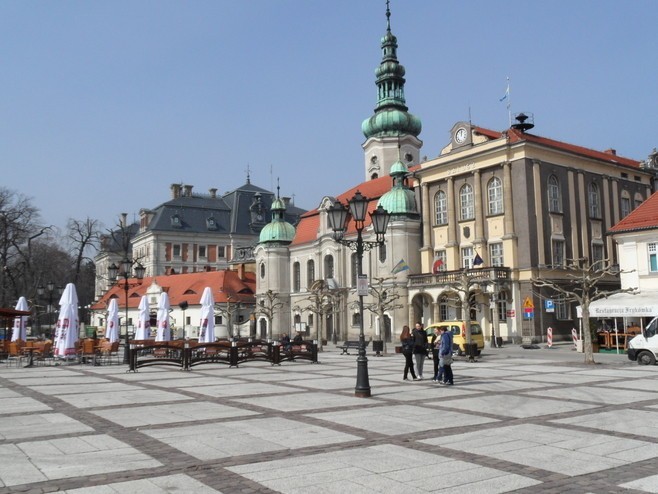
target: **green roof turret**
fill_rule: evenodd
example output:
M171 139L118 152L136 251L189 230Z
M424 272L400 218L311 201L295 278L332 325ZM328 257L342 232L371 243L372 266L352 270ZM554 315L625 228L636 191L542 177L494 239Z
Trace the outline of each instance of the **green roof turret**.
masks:
M294 238L295 234L295 227L291 224L285 221L284 216L286 209L286 205L284 201L279 198L279 186L277 186L277 197L273 202L271 207L272 215L272 221L261 230L259 238L259 243L267 243L290 244Z
M408 174L408 168L400 159L392 165L389 175L393 178L393 185L392 189L381 197L378 203L391 215L397 215L414 216L418 215L414 191L405 186L405 179Z

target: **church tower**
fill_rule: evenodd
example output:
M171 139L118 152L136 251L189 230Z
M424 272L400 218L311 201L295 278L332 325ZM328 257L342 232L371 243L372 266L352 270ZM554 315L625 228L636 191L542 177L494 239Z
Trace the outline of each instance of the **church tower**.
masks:
M373 115L362 123L362 130L366 139L363 145L365 161L365 181L388 175L392 165L400 158L406 166L418 165L422 141L418 139L422 126L420 119L408 112L404 95L405 69L397 60L397 38L391 33L389 0L387 0L386 16L387 20L387 30L381 41L382 60L375 72L378 92L378 101Z

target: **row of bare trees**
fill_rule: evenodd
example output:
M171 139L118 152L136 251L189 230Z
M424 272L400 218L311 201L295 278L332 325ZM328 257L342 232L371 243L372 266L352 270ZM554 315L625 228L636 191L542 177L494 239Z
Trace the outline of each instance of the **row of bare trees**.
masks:
M51 282L59 286L64 286L68 283L76 283L80 305L84 307L93 301L94 291L94 267L92 259L96 251L100 234L101 225L98 221L90 218L81 219L69 219L65 231L61 232L55 227L43 223L39 211L33 204L30 198L9 188L0 187L0 307L13 307L20 296L25 296L36 311L45 302L38 297L38 288Z

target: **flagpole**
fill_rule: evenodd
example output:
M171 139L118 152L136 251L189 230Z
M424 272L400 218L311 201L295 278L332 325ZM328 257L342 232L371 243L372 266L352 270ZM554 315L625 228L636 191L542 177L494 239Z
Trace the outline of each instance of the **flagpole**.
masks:
M507 77L507 104L509 123L510 128L512 124L511 109L511 100L510 83L510 79L511 78Z

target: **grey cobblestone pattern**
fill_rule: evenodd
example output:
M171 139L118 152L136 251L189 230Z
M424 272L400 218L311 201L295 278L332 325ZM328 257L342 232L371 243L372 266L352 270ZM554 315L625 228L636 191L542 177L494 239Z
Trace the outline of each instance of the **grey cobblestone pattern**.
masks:
M355 356L342 355L330 345L320 356L321 364L288 363L276 368L250 362L237 369L202 365L188 373L164 367L127 375L124 366L69 365L56 367L10 368L0 364L0 395L6 408L0 411L0 421L11 424L19 418L48 419L67 417L80 423L67 432L32 436L18 429L0 439L0 463L11 469L10 448L32 442L58 444L62 438L89 438L104 434L157 461L157 466L85 475L85 455L78 475L29 483L10 482L0 472L0 494L18 492L131 492L127 486L103 491L102 487L123 482L140 492L140 481L176 476L222 493L321 492L393 492L407 481L398 473L370 471L355 460L353 479L342 478L340 470L323 475L311 460L318 458L328 462L350 452L367 455L381 447L437 459L437 466L401 462L400 467L427 478L399 491L412 492L626 493L658 492L656 465L658 457L658 367L644 367L628 361L624 355L597 355L597 365L589 366L568 345L527 351L516 346L485 350L478 363L455 360L455 387L438 386L429 380L402 383L403 356L368 357L373 397L354 401L353 392L356 369ZM204 460L184 452L175 438L165 441L153 437L183 427L204 425L209 437L232 424L264 420L282 424L293 421L308 434L325 431L330 439L323 443L285 447L278 443L259 452L238 441L235 447L245 447L247 453ZM152 401L95 406L76 402L76 385L80 394L103 393L110 397L124 388L153 391ZM185 414L189 403L204 403L207 418L199 419L193 414L177 416L168 424L166 411L150 424L148 411L165 404ZM286 466L279 479L258 482L256 469L267 464ZM105 419L120 410L140 415L141 426L124 426L117 420ZM481 483L478 476L495 471L512 479L509 491L501 484ZM275 385L276 393L247 393L252 383ZM199 387L232 386L228 395L197 392ZM529 430L543 431L535 437L508 438L508 432ZM323 386L319 378L345 383L344 387ZM553 434L566 438L553 449ZM300 470L309 480L304 488L300 488ZM451 469L468 464L467 473ZM372 421L379 411L382 419L377 425ZM413 417L423 417L423 423L413 424ZM515 410L505 410L505 403L514 404ZM324 408L319 408L314 398L322 400ZM292 410L280 405L289 400ZM245 395L234 384L244 385ZM221 449L221 437L214 442Z

